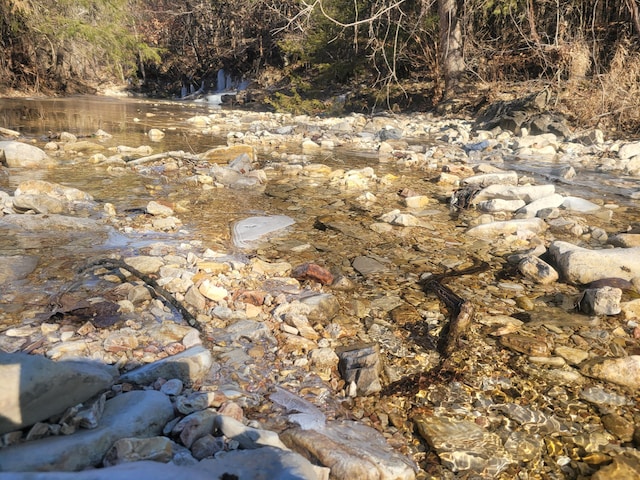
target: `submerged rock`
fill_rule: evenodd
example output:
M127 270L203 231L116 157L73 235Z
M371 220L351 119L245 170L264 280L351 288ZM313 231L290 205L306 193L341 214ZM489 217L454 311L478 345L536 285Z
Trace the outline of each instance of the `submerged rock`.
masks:
M351 421L328 422L325 428L316 430L304 430L297 428L291 428L282 432L281 437L282 441L295 451L299 452L306 457L315 459L330 469L331 478L341 479L378 480L413 480L416 475L416 467L411 460L393 451L379 432L367 426Z

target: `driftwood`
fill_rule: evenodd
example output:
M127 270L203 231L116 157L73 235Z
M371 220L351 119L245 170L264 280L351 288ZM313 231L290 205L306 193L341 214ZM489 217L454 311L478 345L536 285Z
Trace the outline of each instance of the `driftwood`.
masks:
M83 273L89 270L101 267L108 268L119 268L128 271L133 275L143 281L154 290L155 293L163 298L180 313L186 322L192 327L202 331L202 326L188 310L165 289L158 284L154 279L131 266L119 259L114 259L107 258L94 261L83 267L78 272Z
M488 264L482 262L467 269L459 271L450 272L429 277L421 281L422 288L426 292L430 291L434 292L450 311L451 318L449 322L443 329L440 336L438 344L438 350L445 358L450 356L459 346L459 342L462 335L467 329L472 322L475 311L473 304L469 301L464 300L443 284L444 281L450 277L465 275L482 272L488 268Z
M127 162L127 165L140 165L154 161L158 160L169 159L167 158L193 161L197 162L201 160L199 156L181 151L170 151L143 157L133 160Z

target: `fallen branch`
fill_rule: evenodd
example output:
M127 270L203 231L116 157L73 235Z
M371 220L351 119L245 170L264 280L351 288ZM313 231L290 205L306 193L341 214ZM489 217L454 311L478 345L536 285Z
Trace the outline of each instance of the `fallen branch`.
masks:
M78 273L83 273L88 270L100 267L111 268L119 268L127 271L144 282L153 289L156 294L162 297L180 312L185 321L192 327L202 331L202 326L188 310L166 290L157 283L154 279L131 266L119 259L114 259L106 258L94 261L81 268Z
M194 161L201 161L201 158L199 156L181 151L172 151L170 152L165 152L144 157L133 160L127 162L128 165L139 165L151 162L153 161L167 159L167 158L183 160Z

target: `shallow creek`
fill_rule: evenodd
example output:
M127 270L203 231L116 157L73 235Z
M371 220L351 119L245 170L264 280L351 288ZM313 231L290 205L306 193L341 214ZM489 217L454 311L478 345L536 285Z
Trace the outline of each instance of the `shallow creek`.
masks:
M373 425L387 433L392 446L418 460L423 475L453 479L451 471L464 471L464 459L454 457L442 474L435 452L445 458L439 445L428 447L415 431L424 428L448 429L451 425L424 427L426 416L474 411L475 424L500 432L517 415L510 406L523 404L535 408L556 401L547 411L578 422L582 417L603 430L591 407L572 404L580 387L564 387L562 379L539 373L555 366L533 360L487 333L488 323L478 329L483 340L469 342L466 359L456 358L440 377L429 370L436 364L434 333L449 314L434 294L424 294L418 283L420 275L470 267L476 258L490 264L487 272L450 279L446 284L460 296L473 302L480 316L518 315L528 317L533 337L554 336L557 345L566 343L583 329L590 330L595 321L567 307L580 293L577 287L560 282L544 286L524 279L506 259L518 246L464 235L481 213L473 209L454 214L447 204L454 186L437 181L443 164L458 165L455 160L434 163L436 168L400 164L396 158L380 158L374 149L343 147L304 152L298 142L257 144L258 164L266 172L267 182L255 189L218 188L205 190L174 181L175 175L147 168L112 171L87 163L87 156L61 157L61 166L45 170L10 169L0 188L11 194L22 181L35 178L74 187L91 194L97 202L113 204L117 212L131 212L132 223L151 200L182 206L175 214L183 224L174 232L130 230L113 234L103 243L81 233L63 241L45 236L1 236L0 255L37 254L41 259L37 270L22 284L23 298L14 293L10 302L0 299L0 332L19 323L25 312L35 308L75 279L75 269L92 259L113 254L125 256L143 252L157 241L173 245L200 239L203 248L272 262L317 263L352 280L353 289L334 292L342 307L341 314L353 318L354 337L379 343L385 366L383 394L344 401L354 418L368 417ZM0 101L0 127L16 130L42 148L51 135L66 132L89 139L100 128L113 136L99 142L106 147L150 145L152 154L178 150L196 154L228 143L228 131L256 131L261 113L221 111L198 103L84 97L63 99L13 99ZM574 215L591 229L599 228L611 235L640 227L640 204L633 194L640 190L640 179L599 168L597 162L576 162L577 177L566 179L557 173L567 158L521 157L469 150L464 166L500 160L494 165L538 184L553 183L558 193L592 200L614 215ZM520 471L532 474L523 478L573 478L591 474L601 465L588 457L596 450L577 441L577 434L547 435L546 426L531 429L520 442L502 432L504 448L522 462L507 469L485 462L483 479L498 471L511 479ZM296 224L246 249L236 248L231 239L231 226L237 221L254 215L289 215ZM380 217L394 209L406 210L400 192L412 191L431 198L416 214L421 227L382 227ZM372 168L376 177L363 188L350 189L330 180L330 171ZM404 138L408 149L427 151L440 145L446 153L451 145L434 135ZM358 256L373 258L386 268L375 275L361 275L352 262ZM220 113L220 124L206 130L186 123L190 117ZM619 414L639 428L638 396L627 392L632 404ZM601 318L596 329L607 334L617 326L629 330L623 318ZM608 341L592 336L588 350L614 355ZM290 116L288 123L312 137L319 131ZM555 239L577 243L573 232L554 231ZM164 130L166 136L154 143L146 133L152 128ZM628 354L638 355L637 337L624 344ZM285 165L300 164L305 174L293 174ZM609 443L626 446L632 442L613 436ZM614 455L607 450L598 461L609 462ZM376 197L375 202L361 199L365 190ZM421 115L414 123L437 121ZM366 120L381 127L385 118ZM538 441L532 454L525 444Z

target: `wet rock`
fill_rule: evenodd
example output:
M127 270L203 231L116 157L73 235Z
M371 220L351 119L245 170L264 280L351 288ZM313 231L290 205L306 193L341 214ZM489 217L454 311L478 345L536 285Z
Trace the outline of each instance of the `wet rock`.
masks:
M321 293L319 294L313 295L300 298L300 303L308 307L307 318L313 323L320 323L324 325L328 324L338 313L340 309L340 304L334 295L326 293Z
M15 191L14 196L18 197L22 195L43 195L60 200L82 202L88 202L93 200L93 197L87 193L75 188L66 186L56 183L48 182L40 180L29 180L19 184Z
M632 404L634 402L626 397L617 393L608 391L599 386L594 386L583 389L580 393L580 398L599 406L603 405L612 406L623 406Z
M607 431L616 436L621 442L631 442L633 438L635 427L634 423L628 420L622 416L616 413L610 413L601 417L603 424Z
M264 216L250 217L235 223L232 228L232 237L234 245L241 248L248 248L249 244L268 234L281 230L295 223L295 220L285 215L275 215L273 216Z
M257 158L255 147L248 145L233 145L227 146L217 147L206 151L206 152L199 154L199 157L210 162L223 164L231 161L239 156L244 154L248 156L251 162L255 162Z
M57 162L46 154L43 150L35 146L16 141L0 141L0 159L2 163L9 167L34 168L45 168L57 165Z
M175 355L144 366L124 374L119 379L124 382L130 382L142 385L147 385L152 383L159 378L176 378L185 383L191 383L203 378L209 371L213 363L211 352L200 344Z
M288 429L281 433L281 438L289 447L307 457L315 459L330 469L331 478L341 479L384 480L413 480L416 475L416 467L411 460L394 452L388 445L382 435L374 429L358 423L349 421L329 422L325 428L320 430L304 430L297 428Z
M632 355L627 357L613 359L607 358L598 358L589 361L581 367L581 372L585 375L602 380L627 387L632 390L637 390L640 386L640 356L636 355Z
M0 393L0 409L3 413L0 417L0 433L10 432L64 412L67 408L83 402L103 390L107 389L112 385L116 373L113 368L89 361L54 362L40 356L17 353L15 354L0 354L0 383L3 387Z
M611 479L622 480L632 480L640 478L640 461L638 458L623 454L614 456L611 464L603 467L594 474L591 478L593 480L607 480Z
M146 207L146 212L151 215L156 216L168 217L174 214L173 209L167 206L154 201L150 201Z
M79 431L72 435L52 437L0 449L0 463L4 471L22 472L47 470L51 471L60 470L72 471L99 465L108 449L120 438L159 435L163 425L173 417L173 409L168 397L157 391L132 391L118 396L106 402L104 413L99 428Z
M165 437L159 436L145 438L124 438L117 440L104 456L103 465L107 467L124 463L148 460L158 462L167 463L172 460L174 442Z
M520 353L537 357L549 357L551 353L548 343L544 340L523 335L517 334L508 334L500 337L500 343L504 346Z
M621 312L621 307L622 289L605 286L601 288L591 288L584 290L583 294L578 303L580 310L589 315L616 315Z
M419 416L413 419L419 433L435 451L445 466L454 472L467 471L492 477L498 474L509 466L513 461L505 451L499 436L484 429L472 422L465 420L457 420L446 417L434 416Z
M527 278L537 283L546 285L557 281L559 277L557 271L551 266L536 256L530 255L521 260L518 266L518 270Z
M164 264L165 263L161 259L157 257L144 255L139 256L131 257L124 258L124 262L128 265L134 268L140 272L146 274L157 273Z
M294 268L291 273L292 277L300 281L310 280L315 281L324 285L329 285L333 283L334 277L328 270L316 264L310 263L305 263Z
M0 226L7 228L18 228L25 231L34 232L46 232L48 233L53 231L67 233L71 233L93 231L97 233L106 233L109 229L95 220L90 218L73 217L59 214L43 214L29 215L11 214L0 217Z
M362 275L366 276L384 271L387 267L385 265L374 258L369 256L359 256L353 259L352 265L355 270Z
M339 348L335 351L339 359L338 368L343 378L347 384L354 384L356 387L356 395L365 396L379 392L382 388L380 377L382 368L377 344L365 344Z
M44 195L36 195L24 194L13 198L13 209L19 213L31 211L36 213L43 214L51 213L52 214L68 214L71 212L71 208L67 202Z
M0 284L3 284L25 278L35 270L39 261L39 257L31 255L6 255L0 256Z
M549 248L549 252L561 274L567 281L579 284L586 284L599 279L617 277L628 280L640 276L640 247L630 248L614 248L602 250L592 250L584 248L562 241L554 241Z
M501 235L507 235L516 234L521 237L528 236L530 237L541 233L547 228L544 220L537 218L529 218L525 219L518 219L502 221L497 221L484 224L478 225L467 230L467 235L479 238L493 239Z
M554 352L557 355L561 357L568 363L571 365L579 365L589 357L589 353L583 350L562 345L560 345L555 347Z

